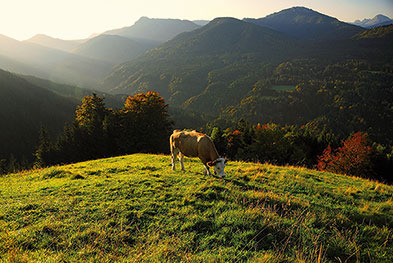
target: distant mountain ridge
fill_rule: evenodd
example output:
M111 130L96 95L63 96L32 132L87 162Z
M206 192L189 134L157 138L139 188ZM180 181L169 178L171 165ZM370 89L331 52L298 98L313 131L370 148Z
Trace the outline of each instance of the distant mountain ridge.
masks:
M138 39L136 40L116 35L109 35L101 34L75 47L72 51L73 54L75 54L109 62L114 64L118 64L126 62L131 60L142 54L146 51L158 45L158 42L150 40L144 40Z
M295 7L286 9L259 19L246 18L243 20L260 26L264 26L300 39L315 40L338 39L343 39L348 38L356 34L361 32L363 28L340 21L337 19L320 13L308 8L302 7Z
M363 27L364 28L372 28L380 26L388 25L393 24L393 19L390 18L381 14L377 14L374 18L370 19L368 19L366 18L361 21L359 20L354 21L352 24Z
M109 73L112 67L112 64L102 61L92 59L56 49L50 48L30 42L20 41L4 36L0 35L0 68L13 71L22 74L33 74L40 77L53 80L62 83L66 83L79 86L88 87L96 87L100 79L105 75Z
M42 34L37 34L31 38L24 41L24 42L28 42L38 44L47 47L64 51L69 52L76 47L81 44L87 41L87 39L73 40L66 40L55 38Z
M129 38L136 39L144 39L162 42L168 41L180 33L193 30L199 28L200 26L188 20L172 19L154 19L146 17L142 17L133 25L128 27L124 27L119 29L110 30L103 33L109 35L117 35Z
M192 20L192 22L200 26L203 26L209 23L211 21L207 20Z

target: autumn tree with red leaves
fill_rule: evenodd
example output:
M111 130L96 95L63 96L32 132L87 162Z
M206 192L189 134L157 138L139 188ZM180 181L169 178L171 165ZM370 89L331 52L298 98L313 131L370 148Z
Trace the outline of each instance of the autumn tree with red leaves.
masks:
M318 157L318 169L331 172L351 175L363 177L370 177L371 166L372 148L368 144L368 139L366 134L361 132L357 132L343 142L343 146L338 148L337 150L334 150L329 146L325 149L322 155Z

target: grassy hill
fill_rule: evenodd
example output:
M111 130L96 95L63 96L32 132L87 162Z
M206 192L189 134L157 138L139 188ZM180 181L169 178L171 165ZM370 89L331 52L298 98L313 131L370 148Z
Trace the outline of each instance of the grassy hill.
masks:
M264 164L230 162L226 170L228 178L222 179L202 175L202 165L197 159L185 159L186 172L170 170L170 156L160 155L137 154L30 171L0 177L0 261L11 262L45 261L52 262L247 262L391 262L393 258L393 203L392 199L393 187L366 180L293 167L280 167Z

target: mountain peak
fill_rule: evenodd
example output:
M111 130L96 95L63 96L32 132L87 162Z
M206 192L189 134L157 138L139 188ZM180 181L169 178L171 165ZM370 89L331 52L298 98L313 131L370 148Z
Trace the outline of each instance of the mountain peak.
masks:
M294 20L294 22L314 23L316 19L317 20L319 21L322 19L330 21L337 21L337 19L333 17L328 16L313 10L312 9L301 6L298 6L286 9L285 9L275 13L269 15L264 18L269 19L277 18L284 19L290 19Z
M386 21L391 20L390 18L384 15L380 14L376 15L373 19L377 19L382 22Z
M298 38L314 40L331 39L349 38L363 30L362 28L342 22L337 19L302 6L297 6L280 11L259 19L245 19L245 21L253 23L262 26L268 27L272 29Z
M393 23L393 20L390 18L386 16L381 14L377 14L377 15L372 18L373 19L365 18L362 20L357 20L352 23L352 24L360 26L366 28L371 28L384 25L388 25Z
M37 44L42 46L63 51L69 52L74 48L87 40L82 39L80 40L64 40L56 38L43 34L37 34L32 37L31 38L24 41L25 42Z
M294 7L293 7L281 10L281 11L274 13L272 14L283 13L293 12L298 13L319 13L309 8L307 8L303 6L296 6Z
M27 40L34 39L49 38L51 38L51 37L44 34L37 34L35 35L29 39Z
M138 20L131 26L112 30L104 32L103 34L116 35L134 39L136 38L140 39L155 40L153 41L163 42L167 41L171 39L175 36L182 32L191 31L200 27L196 24L188 20L172 19L154 18L150 18L143 16Z

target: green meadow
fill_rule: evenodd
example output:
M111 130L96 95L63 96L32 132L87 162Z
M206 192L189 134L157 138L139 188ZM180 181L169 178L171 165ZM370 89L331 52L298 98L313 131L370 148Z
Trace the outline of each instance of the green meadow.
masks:
M296 86L290 85L273 85L272 88L273 90L277 91L292 92L296 90Z
M372 181L295 167L282 167L265 164L238 162L229 162L226 168L227 177L223 179L202 175L203 167L198 159L185 159L186 172L171 170L169 155L137 154L33 170L0 177L0 262L393 262L393 187Z

